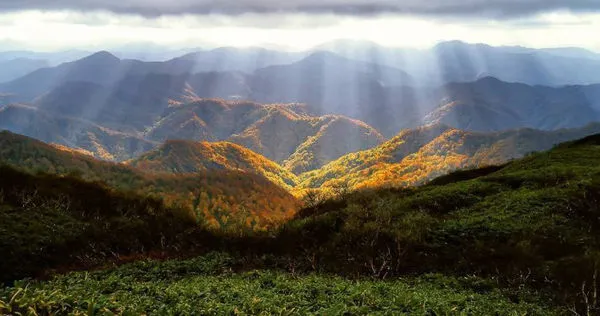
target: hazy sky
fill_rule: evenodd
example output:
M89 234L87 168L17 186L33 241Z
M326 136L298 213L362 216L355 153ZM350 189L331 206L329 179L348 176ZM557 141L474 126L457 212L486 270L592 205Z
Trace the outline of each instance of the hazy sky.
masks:
M300 50L337 38L369 40L388 46L427 47L444 40L458 40L487 43L493 45L520 45L534 47L578 46L600 51L600 0L354 0L53 0L0 0L0 50L19 49L52 50L76 48L89 49L109 48L136 43L154 43L175 48L221 46L268 46Z

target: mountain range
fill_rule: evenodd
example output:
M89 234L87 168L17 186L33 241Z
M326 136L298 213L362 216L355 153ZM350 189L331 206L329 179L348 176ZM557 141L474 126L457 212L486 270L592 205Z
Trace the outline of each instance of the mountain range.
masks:
M163 61L147 61L121 58L104 51L68 62L38 69L16 79L0 84L0 128L37 139L86 158L117 162L115 166L145 171L153 175L190 177L197 174L225 171L256 174L284 190L295 194L304 189L330 189L341 186L356 189L378 186L403 186L421 184L452 170L503 163L531 152L549 149L555 144L599 132L596 122L600 121L600 84L581 69L593 72L600 58L592 52L575 49L531 49L520 47L495 47L454 42L442 43L427 51L390 49L363 42L336 42L308 52L289 53L256 48L241 49L229 48L193 52ZM538 69L520 68L520 62L529 66L543 64L547 72L564 72L565 85ZM434 58L438 63L435 74L415 67L435 67ZM573 71L582 72L580 80L569 79ZM561 68L565 62L574 68L568 71ZM536 80L536 74L548 80ZM5 53L6 58L19 57ZM410 58L414 63L401 63Z
M503 82L496 78L486 77L473 82L449 83L440 87L428 88L393 85L411 78L402 71L365 62L357 62L329 53L318 53L291 64L261 68L251 75L240 72L206 72L191 74L186 70L193 62L179 66L171 61L163 63L122 60L106 52L100 52L77 61L39 70L0 86L1 91L13 98L25 98L28 102L8 103L0 107L0 128L81 150L101 159L120 161L132 159L158 146L166 140L225 141L241 145L277 163L297 175L318 169L345 155L376 147L400 131L424 125L442 125L470 132L493 132L525 128L548 130L582 127L600 119L600 85L552 87ZM265 104L249 101L230 100L238 98L291 101L299 100L304 103ZM333 77L318 81L319 73L334 73ZM298 84L290 82L306 75ZM350 93L345 93L349 87L357 87ZM231 99L209 99L220 96ZM270 91L259 96L257 91ZM359 84L345 78L355 78Z
M597 72L600 62L600 54L585 49L574 47L550 48L537 49L518 46L502 46L496 47L484 44L472 44L459 41L441 42L429 49L416 49L397 47L387 47L368 41L344 40L336 40L319 45L305 51L297 52L278 51L257 47L242 48L226 47L211 49L192 48L182 49L172 49L151 44L133 45L111 48L112 53L122 59L132 59L149 62L165 62L180 63L193 60L196 65L191 68L192 72L221 71L237 71L250 73L258 69L274 65L290 64L316 52L332 52L350 59L401 69L407 72L421 85L442 85L449 82L462 81L474 81L486 76L493 76L507 82L519 82L534 85L545 85L556 86L572 84L590 84L599 82ZM42 61L36 67L54 66L82 58L91 53L83 50L72 50L60 52L46 52L18 51L0 52L0 62L15 60L29 60ZM5 72L2 79L6 81L18 78L18 74L10 74Z
M411 74L420 85L441 85L451 82L464 82L473 81L488 76L493 76L503 81L523 83L533 85L559 86L577 84L582 85L598 83L598 70L600 66L600 54L581 48L558 48L536 49L518 46L504 46L496 47L485 44L471 44L459 41L441 42L429 49L392 48L365 41L338 40L321 45L315 49L331 51L350 59L368 61L401 69Z
M373 147L383 142L385 138L373 128L362 122L339 115L329 115L318 117L307 114L305 106L298 104L278 104L266 105L250 102L198 98L194 101L183 103L173 102L147 129L137 128L134 119L127 121L127 116L121 112L113 113L115 119L123 118L121 131L105 127L113 125L114 121L91 121L87 119L78 118L67 110L74 108L56 109L14 104L0 107L0 128L19 133L45 141L83 150L96 157L108 160L121 161L128 160L156 147L166 140L183 139L198 141L227 141L242 145L275 161L285 165L295 172L302 172L317 168L348 153ZM129 112L134 116L139 110Z
M598 119L600 88L597 84L575 85L579 83L600 82L594 78L587 81L565 79L570 85L556 87L554 83L510 78L497 71L485 71L476 76L457 76L426 85L411 71L377 62L356 60L333 53L320 51L309 54L285 53L256 49L242 49L225 48L210 51L194 53L162 62L149 62L119 58L107 52L99 52L84 58L54 67L39 69L15 80L0 84L3 104L25 103L48 112L85 120L116 131L139 134L154 126L173 102L187 102L200 98L221 98L227 100L250 100L260 103L305 103L309 114L316 116L331 114L347 116L367 123L386 137L392 137L401 130L426 124L443 123L457 128L478 131L495 131L518 128L552 129L581 127ZM454 42L437 45L438 50L454 48L463 54L457 54L464 63L475 63L476 59L463 52L474 50L482 54L528 54L532 56L550 56L554 58L578 58L590 63L585 65L586 70L595 69L594 63L600 62L593 54L579 51L542 51L514 48L498 48ZM522 68L515 66L503 66L501 70ZM549 62L549 69L561 63ZM569 65L580 65L572 60ZM563 70L552 70L565 74Z
M600 0L78 0L0 0L0 145L0 315L600 315L600 43L593 34L600 29Z
M271 186L301 196L306 189L320 189L325 193L342 188L352 190L377 187L403 187L423 184L435 178L456 170L498 165L534 152L546 150L559 143L600 133L600 123L593 123L583 128L548 131L521 129L498 132L473 132L456 129L440 123L403 131L393 138L370 149L352 151L319 167L305 168L306 163L311 163L314 154L322 154L320 149L306 149L320 142L327 142L329 136L312 137L288 160L281 164L242 146L229 142L217 142L169 140L136 158L120 163L114 163L95 159L90 152L54 144L48 145L20 135L4 132L0 140L4 149L0 156L0 162L22 167L46 169L63 175L72 172L83 173L86 179L102 181L140 190L152 183L161 183L154 191L167 195L163 190L174 190L159 179L172 179L166 182L216 174L221 180L211 180L217 183L230 181L238 173L251 176L255 175L264 179L264 190L272 190ZM175 197L186 192L185 186L175 190ZM219 173L228 172L227 177ZM291 205L289 201L282 204Z

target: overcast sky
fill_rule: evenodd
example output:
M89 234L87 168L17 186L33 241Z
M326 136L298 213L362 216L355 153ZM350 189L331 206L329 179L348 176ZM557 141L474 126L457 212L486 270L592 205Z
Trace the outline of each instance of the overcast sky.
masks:
M134 43L154 43L174 48L228 46L264 46L302 50L327 41L342 38L373 41L388 46L399 46L423 48L445 40L458 40L487 43L493 45L520 45L532 47L552 47L577 46L600 51L600 0L282 0L17 0L0 0L0 43L3 50L15 49L58 50L75 48L86 49L111 48Z

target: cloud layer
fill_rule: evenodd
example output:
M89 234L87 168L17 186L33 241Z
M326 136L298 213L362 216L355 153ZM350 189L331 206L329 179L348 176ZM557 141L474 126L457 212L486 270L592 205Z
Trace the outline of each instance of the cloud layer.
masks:
M52 1L44 0L0 0L0 10L5 11L36 10L105 10L117 13L130 13L151 16L187 14L207 14L211 13L230 14L234 15L252 12L265 13L281 12L286 13L322 13L327 12L354 15L364 15L384 13L396 13L416 15L420 15L509 18L558 10L567 10L575 12L600 12L600 1L596 0L56 0Z

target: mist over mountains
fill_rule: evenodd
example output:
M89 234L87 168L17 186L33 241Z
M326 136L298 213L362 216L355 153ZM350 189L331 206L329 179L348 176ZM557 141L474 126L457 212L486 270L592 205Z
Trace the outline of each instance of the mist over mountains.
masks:
M225 48L191 53L164 61L147 61L119 58L109 52L100 52L53 67L40 68L18 78L0 84L4 105L23 102L45 112L89 121L120 132L140 134L155 125L172 102L186 102L199 98L221 98L227 100L249 100L260 103L305 103L310 114L318 116L329 114L344 115L367 123L387 137L393 136L403 129L434 123L443 123L461 129L481 131L495 131L525 127L548 130L583 126L598 119L599 74L600 59L597 54L581 49L530 49L522 47L496 47L458 42L445 42L425 51L387 48L366 42L337 41L316 48L311 52L288 53L256 48L243 49ZM26 72L31 65L21 65L14 60L6 62ZM24 53L6 53L8 57L29 56Z
M407 130L417 130L422 126L445 126L467 133L492 133L525 129L548 131L563 129L581 129L600 119L600 55L579 48L535 49L520 47L498 47L454 41L441 43L428 50L388 48L369 42L339 40L303 52L288 52L256 48L224 48L190 51L168 50L150 50L140 59L126 58L141 55L130 51L123 53L70 51L61 53L9 52L0 54L0 61L7 65L6 77L16 77L0 84L0 128L72 148L101 159L120 161L134 159L170 140L185 140L199 142L231 142L252 150L297 175L316 170L346 155L374 148ZM495 162L521 156L525 152L513 150ZM550 145L526 148L545 149Z

